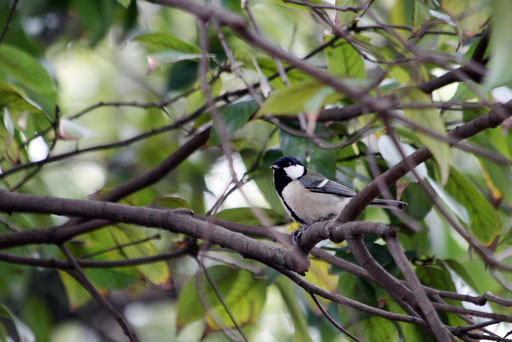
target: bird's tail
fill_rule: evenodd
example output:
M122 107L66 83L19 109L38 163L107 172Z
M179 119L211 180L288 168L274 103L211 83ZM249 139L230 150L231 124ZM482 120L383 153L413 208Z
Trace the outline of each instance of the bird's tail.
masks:
M405 202L394 200L378 199L376 199L372 202L371 202L370 206L398 210L403 210L407 205L407 203Z

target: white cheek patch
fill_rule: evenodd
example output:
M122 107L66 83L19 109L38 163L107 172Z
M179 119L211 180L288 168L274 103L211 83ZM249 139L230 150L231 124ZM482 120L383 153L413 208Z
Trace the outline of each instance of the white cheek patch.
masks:
M287 176L294 180L302 176L303 176L305 170L303 165L292 165L292 166L288 166L284 168L285 172L286 172Z

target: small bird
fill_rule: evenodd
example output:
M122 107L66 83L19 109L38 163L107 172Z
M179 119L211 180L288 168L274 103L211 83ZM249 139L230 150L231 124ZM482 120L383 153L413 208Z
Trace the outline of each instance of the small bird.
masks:
M293 240L295 244L304 230L312 224L316 222L333 219L340 215L343 209L356 194L354 190L328 179L322 175L311 170L306 169L302 163L296 158L289 156L285 156L276 160L272 166L275 188L283 206L290 217L303 227L294 233ZM403 210L407 205L407 203L395 200L375 199L370 206L399 210Z

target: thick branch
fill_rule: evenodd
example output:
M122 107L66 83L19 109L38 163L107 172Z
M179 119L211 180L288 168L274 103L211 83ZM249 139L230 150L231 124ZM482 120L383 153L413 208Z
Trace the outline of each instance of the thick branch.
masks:
M356 235L350 234L347 238L347 242L352 251L352 252L358 263L374 276L376 282L383 287L386 291L409 315L419 317L418 309L412 292L403 285L402 283L392 276L380 265L376 261L371 255L364 244L361 235Z
M151 185L159 181L197 150L208 140L210 133L210 127L195 136L173 153L156 167L144 173L117 187L99 198L104 201L117 201L127 195Z
M160 227L176 233L181 233L196 238L205 240L233 250L243 256L257 260L267 264L281 267L301 273L306 271L309 264L295 259L294 255L280 248L249 238L242 234L230 231L222 227L196 219L179 211L127 206L108 202L56 198L17 194L6 191L0 191L0 210L7 212L24 212L43 213L67 216L72 216L93 219L101 219L114 222L122 222L136 224L149 227ZM15 233L0 235L0 248L12 247L20 244ZM47 243L55 243L54 237L43 230L32 230L34 234L38 236L40 240L45 239Z
M380 193L380 189L387 187L394 183L407 174L410 170L409 165L414 167L424 162L432 157L432 153L425 147L422 147L402 161L376 178L352 199L344 209L338 220L342 222L354 221L362 212ZM498 106L487 114L482 115L463 125L457 127L449 133L449 137L459 141L475 135L483 130L496 127L502 123L505 118L512 116L512 100L505 104Z
M483 76L481 73L475 71L471 64L452 70L441 76L418 85L418 88L427 93L431 93L433 91L453 82L464 81L468 79L478 82L480 82ZM490 35L488 27L484 32L471 58L471 62L481 64L484 60L485 52L489 43L489 37Z
M426 320L429 324L432 331L438 340L443 341L447 341L451 339L449 332L440 320L432 304L428 298L422 285L408 261L396 236L396 234L388 234L383 237L387 243L387 247L395 262L407 280L410 288L413 292L416 300Z

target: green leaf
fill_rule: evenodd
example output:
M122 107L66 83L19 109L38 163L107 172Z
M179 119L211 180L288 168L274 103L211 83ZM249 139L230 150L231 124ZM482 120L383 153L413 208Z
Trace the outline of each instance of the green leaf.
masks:
M75 10L82 26L88 35L93 45L99 42L105 35L112 24L114 15L115 15L116 3L112 1L102 1L80 0L74 0L72 5L76 7Z
M228 133L231 138L237 131L245 126L251 115L253 115L257 108L257 106L255 102L251 100L236 103L227 107L223 112L221 117L224 123ZM220 137L219 137L216 129L213 129L208 142L208 146L218 145L220 142Z
M9 84L5 82L0 82L0 107L7 107L11 111L17 111L21 112L25 111L33 113L40 113L41 111L33 105L27 100L28 97L22 89L13 85Z
M28 328L26 324L22 321L4 304L0 304L0 317L5 317L13 322L20 341L27 342L35 342L35 337L32 331Z
M135 283L138 279L138 275L132 268L126 267L119 267L117 268L88 268L84 270L84 272L95 286L101 291L109 291L123 289ZM94 258L96 260L109 260L105 254Z
M207 272L220 293L226 305L239 325L249 324L255 322L259 315L264 304L266 296L266 289L265 280L254 278L250 272L243 270L236 270L230 267L223 265L219 265L207 268ZM197 280L195 275L188 280L179 293L177 307L177 324L180 328L200 318L204 318L211 329L217 330L220 329L214 322L211 317L205 310L197 294L198 290L196 286ZM230 327L234 326L225 309L219 300L215 292L203 273L201 273L200 286L200 290L208 308L211 310L216 317L220 318L223 324Z
M371 315L353 309L340 307L338 311L343 325L356 326L349 330L364 341L398 341L397 328L387 320L382 321L377 320ZM351 298L368 305L381 307L393 301L388 300L389 296L379 287L363 279L344 272L339 277L338 287L341 294L347 297ZM345 250L343 253L336 252L337 256L341 255L349 259L353 260L352 254L347 254ZM389 324L384 323L384 321L388 322Z
M423 328L416 325L411 324L402 322L395 322L400 328L400 333L401 337L400 341L428 342L435 342L437 341L433 335L425 332ZM402 314L407 314L403 310L395 301L390 301L386 304L388 311L394 312Z
M204 97L203 90L199 86L199 80L194 87L199 89L191 93L187 98L186 112L191 113L202 107L206 102ZM222 82L221 78L217 78L210 86L210 90L212 98L220 94L220 92L222 89ZM211 82L211 74L208 74L208 81Z
M424 24L429 21L430 15L429 10L430 10L429 6L426 4L419 1L415 1L414 3L413 12L413 34L416 34L423 25Z
M7 333L4 325L3 322L0 321L0 342L7 342Z
M200 49L194 45L187 43L167 33L152 33L150 34L145 34L134 38L134 40L143 43L147 48L151 54L148 57L148 75L162 64L171 64L183 61L200 59L202 56ZM207 57L211 58L216 56L212 54L208 54Z
M441 261L444 263L466 282L466 284L470 286L474 291L479 292L479 288L473 279L471 275L464 267L464 266L457 261L452 259L449 259Z
M404 0L402 1L396 1L393 7L390 11L390 15L389 20L391 24L400 25L404 25L411 26L412 24L414 3L417 0ZM407 36L408 34L407 32L399 31L403 36Z
M165 261L154 262L154 263L135 266L135 269L140 272L151 282L158 285L166 283L170 276L169 268ZM134 227L122 224L118 224L111 228L110 231L115 241L118 245L122 245L142 240L148 237L144 233ZM129 259L145 257L159 254L160 252L153 244L151 240L131 246L123 247L121 252Z
M237 208L227 209L223 210L218 213L217 218L220 219L239 223L243 224L254 225L258 226L262 225L258 218L254 214L250 208L246 207ZM259 208L273 223L281 223L283 220L283 216L275 212L271 209Z
M410 76L408 71L404 68L399 66L394 66L389 69L388 74L391 77L396 80L396 81L402 85L409 85L411 82L411 76Z
M256 64L264 75L266 77L276 74L278 70L274 60L269 57L255 57L253 52L242 49L237 49L234 54L236 60L242 62L243 66L246 68L257 71ZM292 69L286 72L288 80L292 85L298 82L312 78L309 75L297 69ZM270 83L274 89L286 88L279 76L278 77L273 79ZM290 66L286 64L282 64L284 69Z
M441 188L438 183L437 183L430 177L427 178L432 187L439 197L446 205L464 224L469 225L470 221L468 210L464 205L460 203L454 198L449 194L445 188Z
M309 163L307 167L321 173L328 178L333 179L335 178L335 173L336 169L335 160L336 152L332 149L322 149L315 145L310 139L298 137L287 133L280 129L279 134L280 149L284 155L291 155L304 162L307 158L305 157L309 156Z
M449 271L441 261L436 260L434 264L420 266L416 267L416 273L422 284L441 290L453 292L457 292L454 282ZM451 325L455 325L464 324L462 320L458 318L455 314L447 313L441 313L440 316L441 320L447 322ZM460 302L453 301L448 299L447 302L452 305L460 306Z
M116 1L126 9L128 8L131 2L131 0L118 0ZM135 1L137 0L133 0Z
M370 253L379 264L390 273L396 276L398 276L400 272L387 248L380 244L373 242L365 242L365 245ZM357 263L355 259L351 253L348 247L342 247L336 252L336 256L345 260L353 263ZM339 269L333 266L333 271L339 272ZM411 253L406 252L407 257L411 257ZM375 237L371 237L372 239Z
M500 224L498 215L496 211L487 200L475 187L472 183L454 169L450 169L450 177L445 189L456 201L466 208L470 218L469 229L471 232L479 241L485 245L491 244L496 237L500 234Z
M40 106L53 119L54 113L56 102L56 95L51 78L48 73L34 58L24 51L12 46L3 43L0 47L0 74L6 77L16 85L22 88L27 93L28 97Z
M180 197L176 196L163 195L156 198L151 202L152 205L157 206L158 206L170 209L175 209L182 208L191 209L190 205L187 202L187 201Z
M387 341L391 342L399 340L398 336L398 332L394 324L390 320L377 316L373 316L373 317L366 319L359 323L361 329L364 333L364 341Z
M4 108L3 113L3 123L5 128L10 136L14 137L16 132L15 133L15 129L14 124L7 108Z
M306 321L305 316L297 302L297 298L294 294L294 289L284 277L281 276L276 279L275 284L277 285L292 321L294 326L294 330L293 340L301 342L311 342L312 340L309 334L308 330L308 326Z
M117 267L115 268L85 268L84 272L99 291L107 291L125 288L138 280L139 276L134 267ZM68 247L74 256L78 257L103 251L105 249L115 247L120 244L115 242L110 232L112 228L91 232L83 237L83 243L80 245L69 245ZM88 301L89 297L88 293L72 278L66 273L62 273L61 278L67 291L69 300L72 307L78 307L84 304ZM117 250L113 250L108 252L97 254L92 257L93 260L101 260L105 261L112 260L120 260L124 256Z
M91 298L89 294L78 282L65 271L59 270L58 272L65 289L70 307L73 310L82 306L86 304Z
M512 191L508 191L512 182L512 170L509 166L498 163L478 155L475 156L482 171L483 177L488 188L491 196L497 202L503 198L507 203L512 204ZM495 129L489 129L484 132L467 140L472 144L474 144L494 153L503 155L510 158L510 153L507 144L507 140L512 141L509 137L502 135L500 127Z
M408 215L410 215L417 220L422 220L428 213L431 209L433 204L428 196L417 183L409 184L403 193L401 200L402 200L408 203L406 210Z
M351 11L337 11L336 15L340 25L349 25L353 23L357 17L358 17L359 13ZM360 4L359 0L336 0L335 2L336 6L341 7L356 7L360 6Z
M36 336L36 341L41 342L45 342L50 341L51 333L53 325L52 313L48 304L42 299L39 296L33 295L24 303L21 315L28 326L29 326Z
M459 32L467 37L471 38L477 33L481 31L481 29L489 18L493 10L492 5L498 2L491 0L441 0L441 8L451 17L451 21L446 21L456 28ZM508 10L507 7L494 6L495 12L502 10ZM492 41L498 41L492 38ZM506 41L499 41L501 42L506 43ZM508 2L506 0L502 2Z
M512 69L510 66L510 50L508 47L512 46L512 20L510 20L509 14L512 13L512 2L508 0L497 0L495 3L495 10L491 20L491 41L496 43L491 45L491 51L492 57L489 63L489 72L484 84L487 89L491 89L503 85L512 83Z
M310 102L306 109L307 102L314 97L317 93L321 92L325 95L325 88L330 89L318 81L309 79L292 85L290 87L281 89L277 91L267 98L258 111L255 117L260 117L268 114L272 115L277 114L297 114L314 110L321 108L325 104L331 102L335 99L341 96L335 92L323 97L321 103L316 102L315 105L316 108L312 108Z
M416 267L416 273L418 277L424 285L435 288L440 290L456 292L456 288L447 269L442 265L425 265Z
M304 103L304 109L306 113L311 113L316 111L322 107L323 107L324 103L327 103L330 96L334 94L335 92L336 91L332 88L327 86L322 88L317 92L309 99Z
M450 172L450 147L446 142L423 133L417 133L420 140L432 153L438 164L441 175L441 182L443 185L447 182ZM418 124L445 136L447 135L446 128L438 110L434 108L424 108L420 109L404 109L406 116L413 121ZM429 96L418 89L412 88L405 89L405 93L401 99L403 103L411 103L428 104L432 102L431 98Z
M160 51L156 52L151 55L154 59L160 63L165 64L170 64L186 60L197 60L203 57L200 53L188 53L176 50L167 49ZM207 58L211 58L216 56L212 54L207 54Z
M235 132L232 138L232 145L236 150L241 151L247 149L251 149L256 151L260 151L265 149L269 142L270 137L275 131L275 126L270 123L262 121L249 121L242 127ZM249 168L252 164L248 166Z
M466 83L467 82L471 82L471 83L474 87L478 88L477 84L468 80L464 82L461 82L458 84L456 92L450 100L451 101L467 101L472 99L476 97L475 93L474 92L471 88L470 89Z
M151 33L138 36L133 40L143 43L147 47L150 52L154 52L166 50L171 50L178 51L191 54L199 54L201 53L200 49L196 46L189 43L183 41L167 33Z
M328 70L335 75L344 77L364 79L366 75L365 72L363 60L357 51L349 44L343 41L338 40L333 46L329 46L324 50L325 58L326 56ZM333 36L329 35L324 37L324 42L331 40Z
M0 153L12 164L18 164L20 157L20 150L16 141L15 138L10 135L6 128L5 129L2 124L0 127Z

